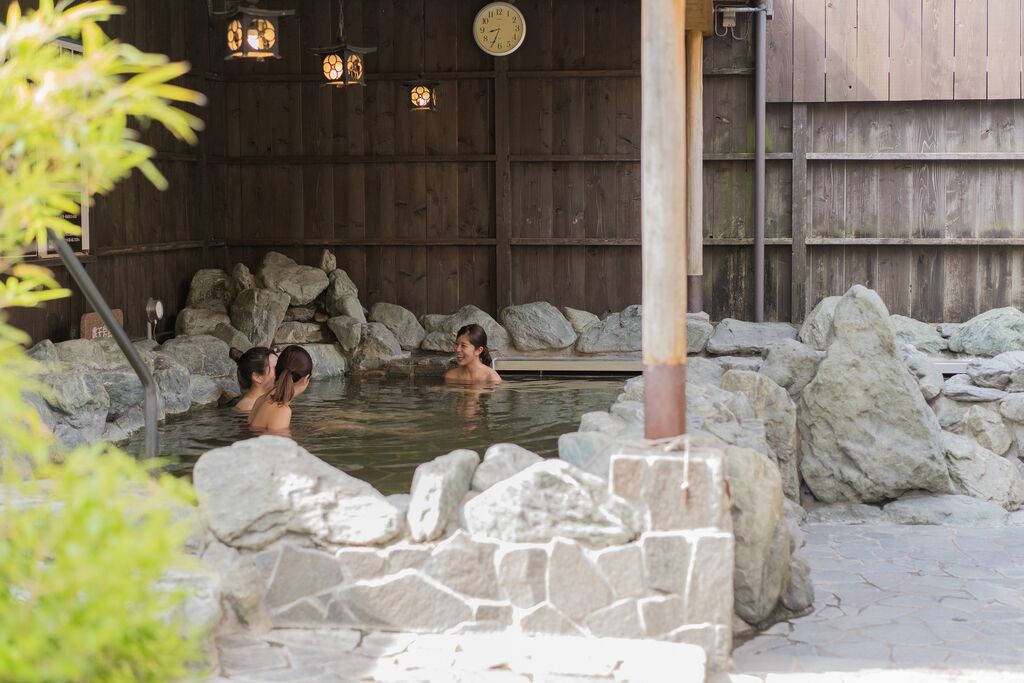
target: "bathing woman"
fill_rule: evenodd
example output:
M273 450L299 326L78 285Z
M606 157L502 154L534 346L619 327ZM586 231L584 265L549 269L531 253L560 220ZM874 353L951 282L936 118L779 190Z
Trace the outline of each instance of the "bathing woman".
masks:
M264 347L254 347L244 352L236 348L230 348L230 355L237 365L237 379L243 394L234 406L237 411L249 413L257 400L273 388L275 378L274 372L278 356L269 349Z
M308 352L300 346L291 345L285 348L278 357L275 370L276 380L272 389L266 394L256 400L249 417L249 426L255 430L276 433L288 433L292 414L290 402L307 388L311 379L312 361Z
M479 324L470 324L458 329L453 349L457 366L445 372L445 383L468 385L483 385L496 384L502 381L500 376L492 367L492 361L487 348L487 334Z

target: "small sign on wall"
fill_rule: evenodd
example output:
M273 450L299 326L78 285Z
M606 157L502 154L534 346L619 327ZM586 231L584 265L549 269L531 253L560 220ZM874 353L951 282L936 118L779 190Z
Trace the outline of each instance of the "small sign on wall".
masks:
M98 314L93 311L82 316L80 326L80 334L81 338L90 340L102 337L112 337L111 333ZM123 311L120 309L113 309L113 313L119 325L123 328L124 320Z

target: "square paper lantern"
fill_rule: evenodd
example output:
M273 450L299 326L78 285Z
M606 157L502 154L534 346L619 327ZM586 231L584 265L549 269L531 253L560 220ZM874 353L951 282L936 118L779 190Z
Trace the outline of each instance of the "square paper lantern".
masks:
M269 58L280 59L280 21L282 17L294 14L294 10L262 10L246 6L239 6L236 12L228 20L226 33L227 51L226 59L255 59L260 61Z
M374 52L377 48L360 47L343 43L331 47L311 49L313 53L321 56L322 72L326 84L342 87L350 85L365 85L365 55Z

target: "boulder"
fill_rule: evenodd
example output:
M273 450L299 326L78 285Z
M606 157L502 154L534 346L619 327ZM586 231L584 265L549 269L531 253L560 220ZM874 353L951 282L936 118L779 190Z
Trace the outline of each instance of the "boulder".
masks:
M564 307L561 309L563 314L577 334L581 334L584 330L592 324L600 321L600 318L596 315L587 311L576 309L569 307Z
M310 354L313 364L313 376L317 379L334 378L344 376L347 371L347 363L338 345L325 343L323 344L300 344Z
M806 522L814 524L873 524L887 521L881 508L875 506L849 502L838 502L833 504L818 505L808 510Z
M426 333L434 332L439 329L443 323L449 316L445 314L425 314L419 318L419 321L423 327Z
M886 505L883 510L891 522L899 524L924 525L974 526L981 527L1001 526L1006 523L1007 515L1006 510L994 503L963 495L938 495L908 494Z
M278 252L270 251L263 256L260 267L289 267L298 265L294 259Z
M218 325L230 325L230 318L225 312L204 308L184 308L178 314L175 321L175 334L179 336L188 335L213 334Z
M932 401L931 406L933 411L936 415L942 429L954 431L957 431L965 415L971 404L952 400L943 395L940 395Z
M938 333L935 326L901 315L894 314L889 317L898 344L910 344L923 353L935 355L948 350L948 341Z
M317 323L299 322L283 322L278 328L274 336L273 342L274 346L284 346L294 344L312 344L323 343L330 340L322 325Z
M316 311L316 307L311 304L306 306L290 306L287 310L285 316L285 322L304 322L306 323L314 321Z
M229 347L222 340L209 335L180 336L169 340L157 348L157 353L169 356L186 368L192 376L201 375L211 377L234 376L237 372L237 364L230 358Z
M919 387L924 398L930 401L941 393L944 385L943 376L931 359L913 345L908 343L903 343L900 347L900 354L905 364L917 381Z
M100 380L109 398L108 420L115 420L127 413L130 409L144 402L144 391L141 381L134 371L127 369L108 369L95 372Z
M708 342L714 334L715 328L711 323L709 315L703 311L698 313L688 313L686 321L686 332L687 354L697 354L703 352Z
M788 323L754 323L728 318L719 323L707 344L708 353L716 355L762 355L768 347L788 339L795 339L798 332Z
M385 325L396 337L402 349L409 351L418 349L427 333L412 312L398 305L386 303L376 303L371 309L369 320Z
M1013 307L1006 307L987 311L962 324L949 339L949 350L976 356L996 356L1004 352L1024 350L1024 313Z
M939 423L898 353L886 307L875 292L855 284L836 306L832 326L833 338L813 380L801 392L799 404L799 427L802 443L801 474L816 498L825 502L849 501L875 502L898 496L906 490L919 489L945 494L951 488L939 435Z
M392 332L382 323L373 322L363 325L359 344L353 356L354 361L361 369L369 369L382 367L392 360L408 356L402 349L398 340Z
M188 411L192 404L191 376L187 368L168 354L155 354L152 371L159 390L162 406L162 410L168 414L179 414Z
M234 263L232 270L232 278L237 292L239 293L248 289L256 289L257 285L255 277L244 263Z
M395 538L402 529L401 513L369 484L346 474L313 456L290 439L277 436L261 436L209 451L200 457L193 469L193 482L207 526L219 540L229 546L254 550L262 548L290 532L309 536L315 543L325 546L383 544Z
M218 324L211 334L225 343L229 348L236 348L243 352L247 351L254 346L247 336L229 324Z
M842 296L831 296L822 299L805 319L798 334L798 340L815 350L823 351L827 348L831 340L831 328L835 310Z
M472 479L471 489L475 491L484 491L497 483L514 475L532 465L543 460L539 455L517 445L508 443L501 443L490 446L485 453L483 460L476 469Z
M103 348L95 340L76 339L57 343L54 347L58 361L65 366L97 369L107 367L107 359Z
M786 589L781 596L781 604L787 610L794 613L799 613L812 607L814 599L814 587L811 580L810 567L806 560L795 554L791 558L789 573L789 581Z
M457 331L462 327L472 323L479 324L487 334L488 349L493 353L505 353L511 346L511 340L507 332L501 325L485 312L473 305L467 305L448 317L433 331L428 333L422 343L421 348L430 351L451 352L456 338Z
M937 331L941 337L948 340L956 331L961 325L961 323L939 323L936 327Z
M329 284L324 293L324 305L327 312L330 316L348 315L355 318L360 322L366 322L362 307L358 299L358 288L344 270L336 269L328 275Z
M595 354L600 353L623 353L640 351L642 347L642 318L637 316L627 316L623 313L612 313L602 321L588 326L580 335L576 345L576 350L581 353Z
M712 360L702 357L696 357L687 359L687 384L704 384L718 386L725 371L720 364Z
M946 380L943 384L942 394L950 400L967 403L982 403L1003 400L1008 394L1002 390L975 386L967 375L956 375Z
M256 346L268 347L272 344L275 333L283 321L291 298L285 293L267 289L249 289L240 293L232 304L230 314L232 326L244 334Z
M268 264L265 260L258 272L260 278L265 288L272 290L283 292L289 295L291 305L296 306L306 305L313 301L328 288L329 280L327 274L319 268L308 266L298 265Z
M943 432L943 442L947 461L951 478L956 488L957 493L970 496L998 504L1007 510L1016 510L1024 501L1024 483L1015 465L1008 458L1004 458L981 446L972 439L948 432Z
M999 411L1003 418L1011 422L1019 424L1024 424L1024 394L1010 394L999 403Z
M614 436L599 431L582 431L563 434L559 437L558 444L559 459L563 460L589 474L594 475L607 479L609 475L610 460L615 448L616 440Z
M193 307L202 302L210 300L217 300L226 307L230 305L237 293L238 289L234 279L221 269L201 269L195 273L191 281L186 301L186 307Z
M766 358L758 372L764 375L786 390L792 397L796 397L813 378L824 355L823 351L818 351L794 339L789 339L769 346L766 350Z
M337 339L339 344L345 353L353 353L358 347L361 340L363 327L367 324L361 323L352 317L343 315L330 318L327 322L328 327L334 334Z
M407 518L413 540L419 542L434 540L441 535L458 506L468 491L480 459L476 452L466 450L456 450L418 466L414 472Z
M967 373L972 383L978 386L998 389L1010 392L1024 392L1024 351L1011 351L1003 353L991 358L979 358L968 362Z
M764 424L767 443L780 470L784 495L791 500L799 501L798 444L796 406L787 391L762 374L741 370L730 370L723 375L721 386L723 390L741 393L746 396L755 414Z
M535 302L505 307L499 314L500 321L507 331L515 347L521 351L561 350L570 346L577 340L577 334L572 325L558 309L546 302Z
M559 537L575 540L587 546L602 547L627 543L636 538L642 527L642 520L638 511L622 498L609 493L605 480L585 473L562 460L546 460L531 466L514 476L497 483L465 504L464 513L466 528L472 534L517 543L545 543Z
M209 405L217 402L220 398L223 392L221 385L213 378L199 375L191 377L192 403L193 406L198 406Z
M1013 442L1013 436L1011 432L1004 424L999 413L995 408L981 404L975 404L970 407L965 414L960 424L960 432L972 438L983 447L999 455L1006 454Z
M736 614L749 623L758 624L769 616L782 596L789 580L791 542L785 522L781 476L778 469L767 456L751 449L728 446L725 451L732 502L731 514L735 539L734 606Z
M34 345L25 352L33 360L44 363L53 363L58 362L57 352L54 343L48 339L44 339Z
M324 249L321 254L319 268L328 274L337 269L337 259L333 252L327 249Z
M102 381L96 373L82 368L65 368L60 371L47 374L41 378L50 393L44 397L47 403L54 412L58 414L58 420L89 434L95 433L94 439L101 434L111 403Z

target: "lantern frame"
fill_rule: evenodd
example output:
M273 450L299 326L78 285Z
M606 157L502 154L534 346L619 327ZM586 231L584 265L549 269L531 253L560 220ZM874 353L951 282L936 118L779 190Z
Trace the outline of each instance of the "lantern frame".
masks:
M282 18L294 14L296 10L265 10L245 5L238 5L227 17L226 31L225 29L227 54L224 60L241 59L253 59L260 62L266 59L280 59L280 45L281 41L280 22ZM271 30L273 34L273 42L268 46L262 47L258 45L254 46L250 41L250 31L254 25L258 26L257 31ZM233 31L238 31L237 43L232 44Z
M320 48L311 48L310 52L321 57L321 73L325 79L324 84L339 87L358 85L365 86L366 66L365 56L376 51L377 47L364 47L352 45L342 41L336 45ZM340 68L337 78L332 79L327 71L326 62L332 56L338 59ZM358 72L353 70L353 59L359 66Z
M439 81L435 81L420 79L402 82L404 87L408 88L406 100L410 111L436 111ZM416 105L414 98L414 91L418 88L426 88L429 93L429 100L427 104L423 105Z

